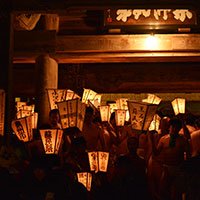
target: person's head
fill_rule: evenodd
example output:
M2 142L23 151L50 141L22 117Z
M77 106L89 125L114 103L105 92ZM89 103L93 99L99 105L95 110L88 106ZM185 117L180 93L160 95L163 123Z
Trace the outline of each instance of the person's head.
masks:
M195 116L191 113L187 113L186 116L186 124L193 126L194 126L195 118Z
M92 123L94 118L93 113L94 112L92 108L90 107L86 107L85 120L86 123Z
M50 111L49 114L49 121L50 125L54 127L55 126L56 127L59 122L59 118L60 120L59 115L59 110L58 109L54 109Z
M72 141L72 146L73 150L77 152L78 154L83 153L85 152L86 148L86 139L85 141L84 137L76 137L78 138L74 138Z
M169 124L170 118L168 117L163 117L160 122L160 129L162 134L168 134L169 132Z
M199 118L195 120L194 125L196 129L200 129L200 118Z
M131 153L136 153L139 145L139 140L135 137L129 137L127 141L127 146L130 154Z
M174 117L175 118L171 118L169 122L169 134L172 135L178 135L179 132L182 127L182 123L181 122L178 118Z
M115 112L112 112L110 119L110 122L114 128L116 125L115 116Z

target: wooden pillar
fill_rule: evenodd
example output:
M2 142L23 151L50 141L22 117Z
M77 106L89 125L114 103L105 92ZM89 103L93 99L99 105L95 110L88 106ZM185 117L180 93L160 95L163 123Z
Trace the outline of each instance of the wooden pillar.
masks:
M48 123L49 113L50 110L48 98L47 89L57 89L58 85L58 66L57 62L48 55L42 55L38 57L37 56L36 63L36 111L38 112L39 116L39 126L43 124L44 124Z
M0 71L1 69L0 76L0 89L3 89L6 93L5 117L4 136L3 141L1 137L1 142L6 143L9 145L12 132L11 127L11 121L14 117L15 112L14 107L14 100L12 95L13 83L13 68L12 64L13 50L13 18L11 14L10 9L0 9L0 27L2 27L0 33L0 62Z

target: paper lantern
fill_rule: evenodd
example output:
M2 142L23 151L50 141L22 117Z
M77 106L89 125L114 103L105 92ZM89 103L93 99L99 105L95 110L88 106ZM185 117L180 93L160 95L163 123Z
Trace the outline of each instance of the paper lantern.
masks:
M125 98L121 98L116 100L117 108L118 109L128 110L128 106L127 101L129 99Z
M155 104L151 104L143 102L132 101L128 101L129 112L131 120L131 123L132 129L140 131L146 131L149 127L154 115L155 115L156 111L158 107L159 106Z
M95 172L96 174L99 170L101 172L107 172L107 169L109 157L109 153L107 152L98 151L96 152L88 152L89 163L90 165L90 170Z
M25 102L17 102L17 112L21 110L23 110L23 106L27 105L27 103Z
M126 110L115 110L115 116L116 126L124 126L125 121L126 117Z
M26 142L31 141L33 139L32 124L32 120L31 116L23 118L15 120L14 119L11 123L11 126L12 128L19 140Z
M40 133L44 149L46 154L58 154L60 146L62 140L63 130L57 129L42 129L44 130L40 130Z
M92 178L92 174L87 172L79 172L81 173L77 173L78 182L82 183L86 188L89 192L91 190Z
M21 110L17 112L16 115L17 120L18 119L30 116L31 115L31 111L29 110Z
M151 123L149 127L150 132L151 130L155 130L158 131L160 126L160 122L161 118L160 119L159 115L155 114Z
M32 127L33 129L37 129L38 119L38 113L35 112L30 115L32 119Z
M82 98L73 91L68 89L67 89L66 93L66 97L65 100L69 100L79 98L77 99L81 99Z
M35 107L34 103L33 105L24 105L22 106L22 110L31 111L33 114Z
M178 115L180 113L185 113L185 104L186 100L183 98L177 98L175 99L171 102L175 115Z
M162 99L153 94L148 94L148 95L147 99L143 99L142 101L147 103L156 104L158 105L161 101Z
M110 107L111 113L115 112L115 110L119 109L117 108L117 104L115 103L111 103L107 105L111 106Z
M100 94L96 94L96 95L92 101L91 101L94 105L97 109L100 105L101 103L101 95Z
M84 90L82 98L82 102L87 104L88 102L89 99L92 103L94 101L95 97L95 96L98 94L90 89L85 89L84 87Z
M4 134L4 130L5 116L5 106L6 94L4 90L0 90L0 135L3 136Z
M52 109L56 109L58 108L57 103L58 102L65 101L66 97L66 90L64 89L47 89L49 102L51 111Z
M61 120L61 124L63 129L77 127L81 132L83 128L83 123L84 121L86 108L85 104L84 104L78 99L74 99L65 101L62 102L58 102L58 107Z
M101 120L103 122L109 122L111 114L110 110L110 106L100 106L100 110Z
M126 116L125 121L127 121L128 122L130 118L129 110L126 110Z

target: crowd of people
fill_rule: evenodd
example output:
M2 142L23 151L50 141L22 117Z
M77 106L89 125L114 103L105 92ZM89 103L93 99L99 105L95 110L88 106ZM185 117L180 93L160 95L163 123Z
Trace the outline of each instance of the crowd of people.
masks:
M99 115L95 114L92 108L87 107L85 117L83 128L81 132L76 129L65 129L58 155L47 155L44 150L40 135L38 130L35 132L33 141L26 143L21 142L13 136L13 142L8 149L4 146L1 147L0 156L0 164L2 199L37 200L61 200L72 200L76 199L81 200L98 200L103 199L130 200L200 200L200 189L200 118L190 114L184 115L178 115L178 117L161 116L160 127L159 131L154 130L140 133L133 130L129 121L122 127L117 127L115 121L115 113L111 114L110 122L101 122ZM101 172L95 173L90 171L89 161L87 152L99 150L109 152L109 160L107 172ZM42 125L39 129L61 129L59 111L56 109L50 111L49 118L49 124ZM77 172L88 172L92 173L92 182L91 189L89 192L82 184L77 181Z

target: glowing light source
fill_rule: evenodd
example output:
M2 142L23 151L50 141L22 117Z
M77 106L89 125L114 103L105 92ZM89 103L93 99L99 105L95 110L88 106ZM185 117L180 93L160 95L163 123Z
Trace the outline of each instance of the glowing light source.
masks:
M119 110L115 110L115 116L116 126L124 126L125 121L126 117L126 110L121 110L117 109Z
M180 113L185 113L185 104L186 100L183 98L177 98L175 99L171 102L175 115L178 115Z
M153 94L148 94L148 95L147 99L143 99L142 102L145 102L153 104L157 104L158 105L161 101L162 99Z
M81 173L77 173L78 182L82 183L86 188L89 192L91 190L92 178L92 174L87 172L79 172Z
M153 35L149 35L146 39L145 44L145 48L149 50L153 50L157 48L157 38Z
M109 122L111 114L111 111L110 106L100 106L100 110L101 120L103 122Z

